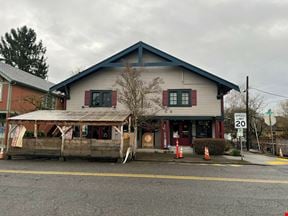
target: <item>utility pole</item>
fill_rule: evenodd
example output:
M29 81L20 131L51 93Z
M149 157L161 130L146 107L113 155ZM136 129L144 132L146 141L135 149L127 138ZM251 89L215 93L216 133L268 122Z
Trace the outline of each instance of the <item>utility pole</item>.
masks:
M250 148L250 125L249 110L249 78L250 77L246 76L246 110L247 122L246 137L246 146L248 152Z

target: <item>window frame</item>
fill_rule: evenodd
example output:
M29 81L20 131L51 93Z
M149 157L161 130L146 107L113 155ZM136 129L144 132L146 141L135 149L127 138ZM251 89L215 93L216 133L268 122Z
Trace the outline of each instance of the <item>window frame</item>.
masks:
M90 103L90 107L112 107L112 90L91 90ZM95 93L99 93L101 98L100 99L100 104L98 105L94 105L93 102L93 94ZM104 95L105 93L109 93L110 97L110 104L106 105L108 104L105 104L104 99Z
M191 89L169 89L168 92L168 107L191 107L191 98L192 94L191 93ZM170 95L172 93L176 93L177 101L177 103L175 104L171 104ZM188 104L183 104L182 97L182 93L188 93Z
M213 138L213 130L212 121L210 120L199 120L197 121L196 122L196 138Z

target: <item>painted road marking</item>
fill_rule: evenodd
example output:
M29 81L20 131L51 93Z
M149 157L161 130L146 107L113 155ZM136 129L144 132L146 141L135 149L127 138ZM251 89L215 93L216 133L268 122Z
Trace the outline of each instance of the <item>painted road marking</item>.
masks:
M282 158L277 158L277 159L272 161L268 161L267 164L272 165L288 165L288 159Z
M210 164L214 166L219 166L223 167L224 166L228 166L224 164Z
M236 164L232 164L228 166L235 167L242 167L243 165Z
M43 175L47 175L74 176L82 176L105 177L113 177L136 178L158 179L179 180L187 180L208 181L229 182L250 183L254 183L277 184L288 184L288 181L283 180L279 180L257 179L252 179L232 178L212 177L190 176L165 175L143 174L121 173L102 173L80 172L71 172L49 171L44 171L22 170L0 170L0 173L19 174Z

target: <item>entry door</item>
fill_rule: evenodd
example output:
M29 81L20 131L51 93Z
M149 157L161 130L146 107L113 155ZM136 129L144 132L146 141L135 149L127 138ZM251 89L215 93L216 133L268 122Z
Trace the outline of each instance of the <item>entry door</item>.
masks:
M176 142L177 138L174 138L173 134L178 133L179 137L178 139L179 141L179 145L187 146L191 146L191 122L189 121L173 121L172 124L172 133L173 145L176 145Z

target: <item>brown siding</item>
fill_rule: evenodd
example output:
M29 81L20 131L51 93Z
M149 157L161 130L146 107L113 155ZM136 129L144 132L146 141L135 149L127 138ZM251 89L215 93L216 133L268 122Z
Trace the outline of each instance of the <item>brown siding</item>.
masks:
M192 96L191 97L192 101L191 105L193 106L197 106L197 90L192 90Z
M32 102L28 102L27 99L28 98L35 98L35 102L40 101L41 101L41 96L45 94L44 93L24 87L17 85L13 85L12 88L11 108L11 112L24 113L35 110L37 106L35 106Z
M163 90L162 97L162 102L163 106L168 106L168 92L166 89L164 92Z
M7 102L8 88L8 84L3 84L2 95L2 100L0 102L0 109L1 111L5 111L7 108Z
M12 89L11 102L11 109L10 107L11 112L22 113L33 111L38 107L31 102L27 101L27 98L33 98L37 101L39 102L42 100L42 96L46 94L46 93L35 90L25 87L17 85L12 85L11 91ZM4 84L6 85L3 85L3 93L2 100L0 103L0 109L3 111L7 110L7 102L8 88L8 84ZM56 101L56 109L63 109L63 101L61 98L57 98Z
M84 105L86 106L90 106L91 96L91 91L90 90L86 90L85 92L84 99Z

